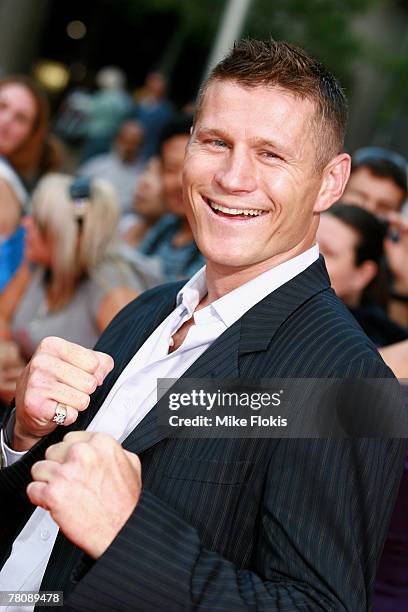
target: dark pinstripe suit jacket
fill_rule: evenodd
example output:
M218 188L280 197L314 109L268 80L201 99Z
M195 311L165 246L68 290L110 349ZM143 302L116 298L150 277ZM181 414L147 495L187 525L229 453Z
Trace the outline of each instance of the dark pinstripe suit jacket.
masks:
M370 609L371 590L402 471L405 442L396 440L222 440L179 440L162 438L156 427L156 412L154 408L124 442L126 448L141 455L144 487L139 504L106 553L94 564L60 533L42 582L42 589L65 590L66 609L102 611L107 610L280 610L346 610L355 612ZM232 326L191 366L184 376L229 378L294 377L391 376L375 349L330 288L323 259L261 301ZM97 349L113 354L115 367L74 428L85 428L125 366L148 336L174 308L179 282L150 290L123 310L102 336ZM23 459L0 474L2 544L4 559L9 555L11 542L33 510L24 493L32 463L42 457L47 446L60 439L67 429L61 427L34 447Z

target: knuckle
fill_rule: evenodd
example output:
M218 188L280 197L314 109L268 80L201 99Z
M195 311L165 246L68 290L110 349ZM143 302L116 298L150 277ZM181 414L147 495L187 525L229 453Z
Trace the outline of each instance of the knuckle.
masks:
M53 478L58 482L59 479L64 476L64 472L62 468L63 468L63 464L57 463L58 464L54 465L53 472Z
M81 352L83 356L83 362L85 369L93 374L97 369L99 363L97 358L95 352L90 349L84 349L83 347L79 347L81 348ZM86 351L83 354L82 351Z
M106 366L110 369L112 369L114 366L114 361L110 354L105 354L105 358Z
M34 387L36 388L40 387L42 388L55 380L52 375L51 371L44 360L39 360L34 363L30 369L27 385L28 388Z
M57 481L52 481L54 482L49 483L45 489L44 494L44 499L47 505L54 508L60 503L61 499L61 487Z
M97 382L94 376L90 376L86 378L84 386L86 388L84 389L87 394L90 394L94 392L97 386Z
M89 370L93 373L95 373L98 368L99 364L99 362L95 354L91 352L89 355L89 362L88 360L89 366Z
M48 460L52 460L55 455L58 451L59 444L53 444L48 447L45 452L45 458Z
M25 412L32 413L36 413L40 410L42 402L41 403L41 398L38 393L36 393L33 389L30 393L30 391L26 392L24 399L24 405L23 407Z
M76 480L77 471L76 466L77 465L71 462L69 463L65 463L60 466L59 470L60 474L63 479L68 481L72 481Z
M29 386L32 388L38 388L43 386L44 381L44 377L41 369L35 369L31 374L29 382Z
M115 455L118 451L122 451L122 448L119 442L116 440L109 434L101 432L96 432L98 433L93 434L91 442L96 454L100 453L102 452L104 456L108 455L111 457Z
M48 336L40 341L36 354L40 352L47 352L52 349L55 344L56 337Z
M36 481L39 470L38 462L37 462L32 465L30 472L33 479L34 481L35 479Z
M32 358L29 365L31 373L32 372L33 373L39 369L42 368L43 364L43 354L41 353L36 353Z
M102 352L98 351L94 351L94 355L96 356L99 366L105 371L110 371L114 366L114 361L112 357L107 353Z
M64 426L68 427L69 426L73 424L77 419L79 415L78 411L74 409L72 409L71 411L70 409L66 422L65 420Z
M53 359L55 359L54 357L48 354L44 353L39 353L35 358L37 366L37 368L42 369L50 369L51 365Z
M41 374L42 370L42 365L41 361L36 360L35 359L31 365L30 372L30 382L32 382L38 380Z
M90 400L90 396L82 392L79 398L79 408L80 410L84 410L89 406Z
M115 439L110 435L106 433L102 432L96 432L92 437L92 441L94 444L109 447L114 446L117 444Z
M88 445L84 442L78 442L73 444L68 450L67 454L67 458L71 461L76 462L81 462L87 457L88 451Z
M71 431L64 435L63 442L70 442L71 440L76 438L78 434L79 433L75 431Z
M76 411L81 411L85 410L88 406L90 401L90 396L83 392L76 389L70 389L66 390L64 403L69 407Z
M82 443L75 443L68 449L67 454L67 459L75 462L82 459L83 453Z
M107 371L111 371L112 370L114 366L114 362L113 358L109 355L107 354L103 354L103 360L102 364Z

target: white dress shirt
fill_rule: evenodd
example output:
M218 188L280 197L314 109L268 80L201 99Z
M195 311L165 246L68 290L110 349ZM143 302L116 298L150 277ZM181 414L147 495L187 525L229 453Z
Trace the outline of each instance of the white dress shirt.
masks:
M207 293L205 268L201 269L179 292L175 309L150 336L130 361L113 386L99 410L88 427L88 431L107 432L122 442L154 406L157 400L157 378L179 378L222 333L252 307L273 291L299 274L316 261L319 255L318 246L314 245L302 254L262 274L194 313L195 308ZM58 527L47 511L38 506L14 542L11 554L0 573L0 590L29 590L38 591L58 532ZM194 322L180 347L172 353L167 352L172 343L172 335L194 315ZM13 463L23 453L16 453L6 446L1 431L1 445L6 465ZM31 611L33 606L16 608L16 612ZM7 607L9 611L15 608Z

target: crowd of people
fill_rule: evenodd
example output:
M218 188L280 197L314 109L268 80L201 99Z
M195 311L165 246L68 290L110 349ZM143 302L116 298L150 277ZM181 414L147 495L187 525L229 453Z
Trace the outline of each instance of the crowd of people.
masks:
M50 130L48 101L38 86L28 77L10 77L0 82L0 187L1 191L0 224L2 240L0 247L1 290L0 297L0 400L5 407L13 396L18 376L40 341L51 334L92 347L103 330L120 309L144 290L166 281L191 277L205 262L196 245L184 211L181 178L184 153L192 124L192 114L173 111L170 103L165 101L164 110L157 100L164 95L165 80L158 72L147 75L147 90L140 101L140 114L122 87L118 90L117 71L105 69L99 77L101 91L96 92L89 120L90 131L83 139L83 154L79 154L74 176L64 170L63 144ZM99 120L95 107L99 110L103 136L95 127ZM115 106L121 110L114 119L112 110ZM107 113L109 117L109 129L103 118ZM147 95L151 88L158 98Z
M193 125L193 114L176 110L166 96L166 79L159 73L150 73L136 103L125 90L125 81L118 71L109 67L98 75L98 91L92 96L69 96L56 122L51 122L47 98L29 77L11 76L0 81L0 403L3 418L9 411L19 377L44 337L59 337L91 349L117 313L146 290L170 281L190 280L206 263L196 242L185 200L192 196L183 192L183 164ZM350 178L340 199L322 212L316 238L336 294L380 352L381 357L399 379L408 379L408 271L407 162L401 154L384 148L367 146L353 152ZM408 609L408 458L376 584L374 611L381 612ZM64 156L64 130L74 106L81 117L75 168L69 167ZM219 130L208 135L219 156L223 148L232 146ZM224 177L215 179L232 194L251 189ZM214 212L223 214L222 202ZM206 185L208 199L212 190Z

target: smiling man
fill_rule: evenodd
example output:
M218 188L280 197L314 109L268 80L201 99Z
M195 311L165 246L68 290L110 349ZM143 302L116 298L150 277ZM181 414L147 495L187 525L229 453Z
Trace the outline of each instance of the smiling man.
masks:
M236 80L215 78L208 86L203 96L185 162L184 183L186 199L190 202L189 218L201 250L207 258L207 276L217 270L230 279L232 271L236 275L238 285L305 251L314 244L319 212L329 207L337 193L341 193L349 168L349 158L346 154L333 155L333 150L327 149L322 169L316 144L318 124L316 103L280 86L268 87L258 83L254 74L254 82L251 87ZM339 92L338 114L344 113ZM341 146L339 141L336 148L337 154Z
M119 314L92 352L52 337L41 345L18 385L15 410L2 433L4 467L0 476L3 565L0 575L0 590L64 590L66 609L85 610L304 610L369 611L373 581L401 475L405 448L404 441L373 439L171 439L158 428L157 378L213 378L220 379L392 377L376 350L333 293L315 239L320 213L340 198L349 174L350 157L342 152L347 102L333 75L299 48L279 42L241 41L215 69L203 89L185 160L183 184L185 206L198 245L206 258L206 266L187 283L171 283L146 293Z

